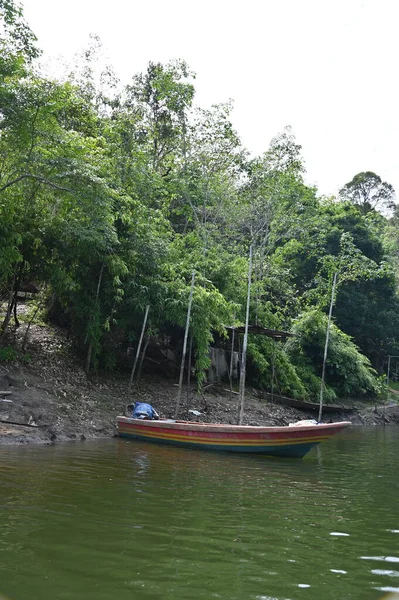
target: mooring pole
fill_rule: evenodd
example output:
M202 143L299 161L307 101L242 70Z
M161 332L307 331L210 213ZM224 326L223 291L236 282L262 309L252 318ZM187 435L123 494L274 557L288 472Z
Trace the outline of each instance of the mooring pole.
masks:
M185 332L183 346L183 350L180 371L179 383L178 388L178 392L176 400L175 413L175 419L177 419L179 412L181 397L184 372L185 360L187 348L187 343L191 312L192 303L195 278L195 273L193 270L192 275L191 286L189 300L187 315Z
M337 272L334 274L329 311L327 328L325 345L323 361L321 382L320 391L320 398L319 407L318 422L321 422L322 417L323 401L323 396L325 381L326 360L327 360L328 347L330 330L331 325L332 313L335 297L335 290L337 279Z
M230 360L230 369L229 373L230 385L230 401L232 401L233 389L233 368L234 350L235 332L235 328L233 325L232 332L231 355Z
M389 405L390 397L389 383L390 381L390 374L391 360L392 358L396 359L399 358L399 356L397 355L388 355L387 378L386 376L387 394L387 401ZM384 426L385 424L385 400L383 406Z
M246 315L244 336L242 354L240 369L239 398L238 424L241 425L243 420L244 408L245 385L246 365L246 357L248 337L249 313L250 305L251 285L252 263L252 243L249 250L248 286L247 293L247 298Z
M133 365L129 382L128 389L128 403L130 399L130 398L133 381L135 372L137 365L138 360L140 353L142 343L146 326L149 311L150 305L146 305L146 309L143 323L140 337L137 349L136 354L135 360Z
M192 333L190 337L189 350L188 362L187 377L187 399L186 408L187 420L189 420L189 408L190 404L191 382L191 375L192 353L192 344L193 342Z
M275 344L276 344L275 340L272 340L273 347L272 354L272 372L271 391L271 403L274 404L274 388L275 368Z

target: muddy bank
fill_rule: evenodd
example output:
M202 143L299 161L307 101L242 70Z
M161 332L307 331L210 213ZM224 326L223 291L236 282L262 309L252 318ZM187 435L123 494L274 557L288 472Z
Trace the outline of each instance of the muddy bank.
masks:
M8 392L0 396L0 444L55 443L59 441L99 438L113 436L115 432L115 416L126 412L128 375L107 377L93 376L87 377L80 365L75 359L64 332L60 329L33 325L26 350L27 356L10 364L0 363L0 392ZM223 386L211 386L201 396L193 390L189 396L189 409L200 412L199 416L189 413L190 420L213 422L236 423L237 397L230 398ZM277 405L261 399L257 391L249 389L246 395L244 424L257 425L285 425L303 419L315 417L315 413ZM134 399L152 403L162 417L173 417L177 389L176 382L153 376L142 379L138 388L134 390ZM356 425L377 425L385 423L399 423L399 406L385 407L362 408L350 413L328 414L325 419L337 421L350 420ZM184 389L181 406L181 418L185 418L187 413L187 393ZM24 333L23 326L17 331L14 341L17 348Z

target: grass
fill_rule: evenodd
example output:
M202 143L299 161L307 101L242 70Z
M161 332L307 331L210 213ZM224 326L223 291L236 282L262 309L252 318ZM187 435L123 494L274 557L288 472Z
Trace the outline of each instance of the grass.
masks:
M29 364L32 358L29 353L24 353L20 352L11 346L0 347L0 363L12 363L18 360L24 364Z

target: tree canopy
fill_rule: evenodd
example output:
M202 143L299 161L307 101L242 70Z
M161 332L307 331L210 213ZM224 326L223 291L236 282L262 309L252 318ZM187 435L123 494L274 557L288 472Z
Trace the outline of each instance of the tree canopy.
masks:
M381 177L370 171L359 173L348 183L340 190L340 197L349 200L361 210L364 214L376 208L390 210L394 209L395 205L395 191L392 185L386 182L382 181Z

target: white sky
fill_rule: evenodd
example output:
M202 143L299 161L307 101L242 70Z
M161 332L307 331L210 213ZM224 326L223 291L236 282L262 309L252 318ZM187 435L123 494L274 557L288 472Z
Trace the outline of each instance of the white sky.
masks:
M232 120L244 144L253 155L266 151L271 138L290 124L298 141L303 147L308 183L315 183L323 194L333 194L359 171L371 170L393 185L399 194L399 177L397 143L399 136L399 85L397 79L399 48L399 0L240 0L202 0L194 3L187 0L116 0L106 2L99 0L23 0L26 19L38 38L46 58L61 54L67 58L87 46L89 33L99 34L111 62L123 82L128 82L133 74L144 70L149 60L166 62L174 58L183 58L196 73L196 102L204 107L233 98L235 107Z

